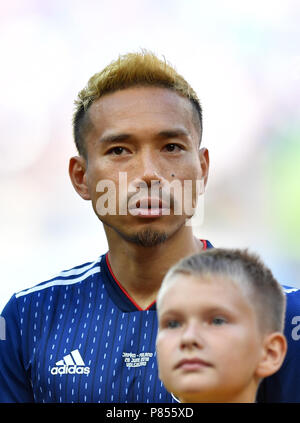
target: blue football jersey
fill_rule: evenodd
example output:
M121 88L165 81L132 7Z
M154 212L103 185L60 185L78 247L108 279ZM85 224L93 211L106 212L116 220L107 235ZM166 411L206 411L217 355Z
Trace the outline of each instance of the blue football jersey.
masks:
M296 402L300 403L300 371L299 367L300 359L300 290L297 288L283 286L286 295L287 305L285 321L285 327L284 332L287 339L288 347L287 354L283 364L279 371L273 375L264 379L259 388L257 398L257 402Z
M0 326L0 402L112 402L119 403L142 402L146 403L177 402L165 389L158 377L155 347L157 328L157 320L155 302L144 311L131 299L112 273L106 253L94 262L88 263L60 273L57 277L13 295L1 314ZM300 355L300 289L284 287L287 297L287 307L285 332L288 342L288 352L283 365L279 372L263 381L258 392L258 402L300 402L300 371L297 366ZM207 241L203 241L205 249L213 246Z
M0 402L71 402L142 403L176 402L166 390L158 377L155 346L157 330L157 322L155 301L144 311L131 299L112 273L107 253L94 262L88 263L60 273L57 277L18 293L12 297L2 312L2 317L5 322L5 339L0 339ZM208 241L203 241L205 248L211 247Z

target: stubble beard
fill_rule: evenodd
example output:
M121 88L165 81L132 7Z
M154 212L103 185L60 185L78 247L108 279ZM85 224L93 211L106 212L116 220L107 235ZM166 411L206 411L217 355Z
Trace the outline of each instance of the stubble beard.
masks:
M168 238L168 236L166 232L154 230L150 228L148 228L131 235L125 234L120 234L123 238L129 242L133 243L142 247L154 247L159 245L165 242Z

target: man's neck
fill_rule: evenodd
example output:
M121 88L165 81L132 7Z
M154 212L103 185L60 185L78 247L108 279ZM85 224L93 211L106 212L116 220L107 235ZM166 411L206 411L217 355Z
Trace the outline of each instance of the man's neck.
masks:
M185 227L183 231L178 231L162 243L153 247L143 247L134 243L126 241L112 229L106 227L106 231L109 248L109 261L114 275L135 302L143 309L147 308L155 300L163 278L170 267L183 257L199 252L203 247L202 242L194 237L190 227Z

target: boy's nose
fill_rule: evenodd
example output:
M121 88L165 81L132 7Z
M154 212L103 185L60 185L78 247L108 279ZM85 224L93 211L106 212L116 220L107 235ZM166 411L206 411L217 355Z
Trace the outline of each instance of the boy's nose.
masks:
M188 324L182 335L181 342L181 348L194 348L194 347L198 348L202 348L204 344L204 342L203 338L201 334L201 330L199 325L194 323Z

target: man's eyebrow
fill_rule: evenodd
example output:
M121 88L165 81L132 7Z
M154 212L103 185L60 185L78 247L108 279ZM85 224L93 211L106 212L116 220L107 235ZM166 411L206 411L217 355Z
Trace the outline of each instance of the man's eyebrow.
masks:
M181 136L187 137L190 135L188 131L185 129L181 128L178 128L174 129L169 129L161 131L158 133L158 137L165 138L174 138L183 137Z
M172 138L187 137L189 136L189 132L185 129L181 128L177 128L173 129L169 129L163 130L158 132L156 136L159 138L163 138L165 139ZM121 133L119 134L111 134L105 135L99 139L99 142L104 143L108 143L125 141L132 137L132 135L128 133Z
M124 141L130 138L131 136L131 135L126 133L122 133L120 134L113 134L104 136L99 139L99 142L104 143L109 143L121 141Z

